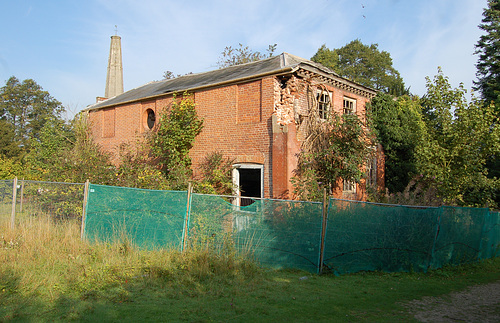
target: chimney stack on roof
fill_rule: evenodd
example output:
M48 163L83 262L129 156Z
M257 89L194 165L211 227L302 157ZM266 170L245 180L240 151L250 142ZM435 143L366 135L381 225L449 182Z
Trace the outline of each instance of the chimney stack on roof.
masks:
M111 37L111 41L109 58L108 63L106 83L105 92L105 98L110 98L123 93L123 69L122 65L121 42L121 37L116 35Z

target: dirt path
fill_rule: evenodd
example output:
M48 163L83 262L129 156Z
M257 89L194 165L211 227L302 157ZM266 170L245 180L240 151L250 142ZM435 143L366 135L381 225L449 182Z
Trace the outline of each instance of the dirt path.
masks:
M425 297L421 300L415 300L405 304L416 319L422 322L492 322L496 323L500 322L500 281L484 285L477 285L460 292L456 292L442 297Z

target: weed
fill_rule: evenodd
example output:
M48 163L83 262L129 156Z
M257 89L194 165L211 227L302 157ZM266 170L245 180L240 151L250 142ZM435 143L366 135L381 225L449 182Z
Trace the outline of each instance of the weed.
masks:
M167 317L173 321L281 321L287 318L293 321L407 321L411 318L400 305L402 301L429 296L437 296L475 284L498 280L499 275L500 258L463 266L442 268L428 273L393 273L367 272L342 276L326 275L318 276L297 270L276 271L263 269L249 258L238 256L233 245L205 244L191 247L181 253L175 250L140 250L125 240L115 244L82 242L78 223L61 221L56 224L43 218L38 218L30 222L22 223L11 231L7 224L0 229L5 240L19 242L15 248L0 248L0 321L69 321L117 321L126 320L156 321Z

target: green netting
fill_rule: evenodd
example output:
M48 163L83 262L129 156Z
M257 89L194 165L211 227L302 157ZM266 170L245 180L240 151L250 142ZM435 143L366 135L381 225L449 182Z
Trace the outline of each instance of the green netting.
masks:
M112 241L126 238L143 247L172 247L182 249L184 245L208 247L217 250L227 248L240 253L249 254L265 266L294 268L317 272L320 266L321 235L322 229L322 203L260 199L254 199L252 205L241 207L231 204L231 198L212 195L191 194L191 201L187 202L188 192L155 191L95 185L91 185L88 200L85 235L89 239ZM448 207L436 208L387 205L330 199L324 247L323 266L336 274L377 270L389 272L406 271L424 271L450 264L456 264L500 256L500 215L496 212L490 212L486 209Z
M322 215L322 203L290 201L268 200L263 200L255 203L262 203L262 209L260 221L240 232L238 237L250 245L254 245L253 251L257 260L264 264L274 267L296 268L316 272L319 267L319 256L321 237ZM252 244L247 242L255 240Z
M442 207L442 214L439 221L439 232L435 244L435 248L431 266L433 268L439 268L447 264L453 265L475 261L478 259L481 247L481 242L485 219L489 213L489 209L450 207Z
M109 241L120 241L125 239L140 247L150 248L154 247L171 248L180 248L182 244L183 230L186 217L187 203L187 192L169 191L160 191L98 185L90 184L89 189L85 226L85 237L90 240Z
M191 206L189 240L197 243L220 246L224 244L233 245L241 253L249 254L259 262L268 266L295 268L316 272L318 268L318 259L321 233L322 207L321 203L290 201L283 201L264 199L256 199L250 206L240 207L232 204L217 196L193 194Z
M498 213L478 208L443 207L439 208L420 208L404 206L395 206L349 201L331 200L325 246L324 265L335 273L355 272L365 270L379 270L388 272L409 271L425 271L430 268L440 268L446 265L454 265L500 256L500 229Z
M496 257L500 257L500 212L489 212L486 217L484 223L484 228L482 234L481 246L480 250L479 259L487 259Z
M426 270L432 254L433 243L436 233L437 218L440 210L436 208L416 208L396 206L388 206L366 203L330 199L327 229L325 244L324 264L332 271L339 274L361 271L371 271L378 270L392 272L414 270Z

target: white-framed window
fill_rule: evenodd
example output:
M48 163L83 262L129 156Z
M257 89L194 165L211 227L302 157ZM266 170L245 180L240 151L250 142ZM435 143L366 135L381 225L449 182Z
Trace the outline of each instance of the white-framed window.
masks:
M346 97L344 97L343 102L343 113L346 114L355 114L356 112L356 101L357 100Z
M344 193L355 193L356 191L356 182L354 181L347 180L343 180L343 189Z
M331 98L329 93L325 91L319 91L317 94L318 110L318 114L320 119L326 120L328 119L331 103Z

